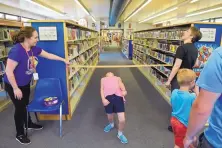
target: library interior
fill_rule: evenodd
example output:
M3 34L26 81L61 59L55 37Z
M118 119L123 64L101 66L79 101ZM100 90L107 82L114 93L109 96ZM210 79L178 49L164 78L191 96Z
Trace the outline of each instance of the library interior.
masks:
M0 0L0 136L0 148L128 148L222 148L222 0L44 0Z

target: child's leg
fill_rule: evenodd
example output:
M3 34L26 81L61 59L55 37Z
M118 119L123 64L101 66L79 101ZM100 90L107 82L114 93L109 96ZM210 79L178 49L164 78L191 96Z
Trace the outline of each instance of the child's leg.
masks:
M123 132L125 125L125 113L123 112L124 113L120 113L116 114L118 115L119 124L118 129L119 132Z
M129 142L128 141L126 137L124 136L123 132L125 125L125 114L123 111L122 113L118 113L118 118L119 122L118 133L117 137L119 138L121 142L125 144Z
M104 129L105 132L109 132L114 126L114 116L113 107L112 98L111 100L112 96L107 96L106 100L107 99L110 103L106 106L105 105L105 109L109 123Z
M104 129L105 132L109 132L113 127L114 129L114 114L113 113L111 114L107 114L108 119L109 123Z
M114 113L110 114L107 114L108 119L109 123L114 123Z
M179 146L175 145L174 148L181 148Z

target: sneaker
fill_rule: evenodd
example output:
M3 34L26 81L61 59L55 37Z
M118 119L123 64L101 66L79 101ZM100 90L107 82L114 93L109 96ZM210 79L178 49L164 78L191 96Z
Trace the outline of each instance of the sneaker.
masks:
M171 132L173 132L172 126L168 126L168 130Z
M43 129L43 126L33 123L29 124L28 130L32 130L31 129L35 130L39 130ZM26 130L26 127L25 128Z
M20 136L16 136L16 140L20 143L26 145L30 144L32 142L24 135L18 135Z
M114 127L110 124L108 125L104 128L104 132L108 132Z
M120 139L121 143L126 144L128 143L128 141L126 137L122 134L122 135L119 136L119 135L116 136Z

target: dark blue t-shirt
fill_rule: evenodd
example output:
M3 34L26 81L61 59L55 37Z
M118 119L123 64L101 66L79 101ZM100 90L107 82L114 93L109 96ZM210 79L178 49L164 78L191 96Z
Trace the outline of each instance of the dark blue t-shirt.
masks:
M18 64L15 69L14 71L15 79L17 83L18 86L23 86L27 85L31 81L33 74L34 71L31 65L33 65L33 60L36 68L38 62L38 58L35 56L38 56L42 51L42 49L38 47L34 46L31 50L26 53L25 49L24 49L20 43L16 43L9 52L8 57L8 58L17 62L18 62ZM9 84L11 83L9 82L6 73L4 76L4 82L5 82ZM29 55L29 57L27 56ZM33 54L33 58L32 56ZM28 55L27 54L28 52Z
M222 93L222 47L218 47L212 54L208 60L200 75L199 79L198 77L197 85L201 88L211 92L218 93ZM222 95L217 99L217 100L215 104L209 120L209 126L205 131L205 136L210 143L214 148L220 148L222 143Z

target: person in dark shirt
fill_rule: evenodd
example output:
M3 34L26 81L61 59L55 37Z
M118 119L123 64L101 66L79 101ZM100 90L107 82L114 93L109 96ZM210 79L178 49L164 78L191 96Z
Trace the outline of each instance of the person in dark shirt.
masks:
M171 92L175 89L179 89L179 86L176 77L178 71L182 68L192 69L198 62L197 58L198 56L198 50L195 46L194 43L199 41L202 37L202 33L196 28L194 27L190 27L188 30L184 31L182 38L182 40L184 43L183 45L179 46L176 52L176 55L175 55L173 67L170 75L166 84L167 87L171 86ZM172 127L170 125L167 130L172 131ZM198 93L198 89L194 92Z

